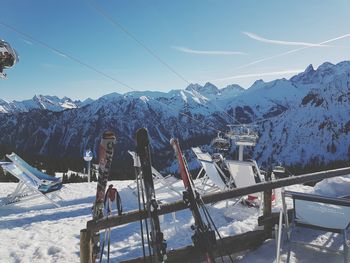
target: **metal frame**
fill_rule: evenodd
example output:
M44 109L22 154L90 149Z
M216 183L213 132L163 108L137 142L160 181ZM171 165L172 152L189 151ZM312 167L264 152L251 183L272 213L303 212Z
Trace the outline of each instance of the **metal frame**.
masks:
M303 222L296 217L296 213L295 208L296 208L295 201L298 200L308 201L317 203L328 204L346 207L350 207L350 200L342 198L338 198L328 197L311 194L302 193L282 190L282 205L283 209L280 213L279 224L278 232L276 242L276 250L277 248L276 257L277 263L281 262L280 261L281 237L283 231L282 226L282 218L284 215L285 226L286 224L287 241L291 243L300 245L305 246L309 246L316 247L329 252L340 254L341 251L328 248L314 244L310 244L300 241L296 241L292 239L293 230L297 227L302 227L312 229L320 230L328 232L337 233L341 234L343 238L343 249L342 253L344 256L344 263L348 263L350 258L349 251L349 246L347 243L347 231L350 227L350 217L349 222L345 228L332 228L321 226L315 224ZM286 203L286 197L293 198L293 210L292 219L290 225L289 221ZM289 262L291 247L289 243L288 250L287 262Z

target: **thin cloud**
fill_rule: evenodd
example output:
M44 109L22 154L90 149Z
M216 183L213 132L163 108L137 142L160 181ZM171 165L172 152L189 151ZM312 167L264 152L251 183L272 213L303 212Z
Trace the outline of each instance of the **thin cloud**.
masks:
M220 78L213 81L219 81L237 79L248 78L257 77L272 76L281 75L294 74L299 73L305 71L302 69L290 69L292 70L278 71L272 72L258 73L246 74L230 76L231 77Z
M311 48L313 48L309 46L305 46L303 47L302 47L294 49L281 53L271 56L256 60L238 67L237 67L232 70L237 70L249 67L250 66L276 58L280 57L300 51L306 49ZM316 44L322 45L326 44L342 39L350 37L350 34L347 34L334 38L318 43Z
M241 32L246 35L252 39L262 42L271 44L280 45L296 46L311 47L330 47L327 45L320 44L314 43L303 42L287 41L279 40L267 39L250 32Z
M196 50L185 47L183 47L173 46L172 48L179 51L186 53L194 54L199 55L220 55L224 56L237 55L246 55L248 54L243 52L237 51L221 51L203 50Z

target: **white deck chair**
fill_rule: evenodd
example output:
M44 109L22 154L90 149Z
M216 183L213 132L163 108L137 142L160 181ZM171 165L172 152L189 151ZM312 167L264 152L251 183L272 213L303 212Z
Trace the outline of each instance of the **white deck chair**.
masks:
M243 161L225 160L225 163L232 177L237 188L245 187L256 184L256 183L264 181L263 177L260 173L255 161Z
M61 178L50 176L46 174L31 166L16 154L12 153L11 155L6 155L7 159L8 158L22 170L29 174L35 179L45 184L49 184L51 186L55 183L61 183Z
M250 186L260 182L264 182L264 178L259 169L255 161L241 161L229 160L225 160L225 163L230 174L233 179L235 186L239 188ZM263 199L263 193L256 193L248 195L248 200L244 201L250 202L262 208L261 203ZM253 199L258 200L258 203L254 202ZM249 200L252 199L252 201Z
M153 167L152 168L152 173L155 180L154 183L156 184L158 183L165 187L169 188L171 190L179 196L182 196L182 193L174 188L172 185L180 180L174 177L174 176L170 174L164 177Z
M173 194L174 196L178 196L182 197L183 196L181 192L175 189L172 185L178 181L180 181L173 176L171 175L164 177L153 167L151 167L152 171L152 175L154 180L154 184L155 190L156 191L161 187L165 187L170 190L167 194ZM140 180L141 184L141 188L142 186L141 178L142 174L141 170L140 170L138 175L137 173L135 180L132 185L128 185L128 186L136 197L138 196L137 189L137 180ZM141 166L140 160L138 155L134 152L132 151L128 151L128 153L132 156L134 164L134 167L140 168ZM172 212L172 214L173 222L177 222L176 216L176 212ZM160 216L160 221L163 222L164 218L164 214ZM157 187L158 183L160 186Z
M157 188L161 187L165 187L172 191L168 192L177 196L181 196L182 198L182 193L174 188L172 185L180 180L171 175L164 177L153 167L152 168L152 173L154 181L155 189L157 192ZM138 196L137 195L137 191L136 178L135 181L132 185L127 186L133 191L134 195ZM132 151L128 151L128 152L133 158L133 159L135 163L136 153Z
M342 234L343 242L343 248L344 262L348 263L350 259L349 248L347 241L347 231L350 226L350 200L342 198L335 198L320 196L312 194L300 193L288 191L282 191L283 211L280 215L278 232L276 258L278 263L280 260L280 253L282 230L282 216L284 216L287 234L287 241L294 243L321 248L322 250L340 253L328 248L292 240L292 234L296 227L300 226L301 227ZM288 197L293 199L293 214L290 226L288 219L288 215L285 198ZM290 246L289 244L288 252L288 256L287 260L289 260L290 254Z
M199 147L193 147L192 150L196 156L197 160L201 163L201 168L197 176L197 179L200 180L199 190L203 192L222 190L228 189L230 184L229 180L224 182L225 175L220 168L213 160L209 153L203 153ZM207 183L209 178L213 184ZM200 176L204 171L204 174L201 178ZM198 185L197 186L198 189Z
M27 172L22 170L22 168L14 163L9 163L7 164L3 164L2 167L4 170L10 173L18 179L19 181L16 188L12 194L8 195L5 201L0 204L0 207L18 203L24 201L34 199L39 197L43 197L55 206L59 207L61 206L57 203L58 199L62 199L55 192L55 190L46 193L39 189L48 189L49 184L46 181L43 188L41 188L43 185L43 181L38 178ZM55 187L58 185L56 183Z

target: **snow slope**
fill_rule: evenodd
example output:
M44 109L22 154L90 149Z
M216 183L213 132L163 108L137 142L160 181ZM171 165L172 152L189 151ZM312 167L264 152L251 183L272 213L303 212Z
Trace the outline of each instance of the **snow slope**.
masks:
M43 199L37 199L13 206L0 209L0 254L1 262L8 263L18 263L79 262L79 231L85 227L87 221L91 219L91 208L96 189L96 183L66 184L61 191L62 200L60 208L54 208ZM255 229L257 225L258 210L237 205L232 209L225 209L225 202L220 202L208 208L222 236L234 235ZM139 221L130 224L114 228L111 235L111 261L115 262L136 257L142 255ZM168 244L168 250L191 244L191 235L190 226L194 222L188 209L176 213L176 222L171 214L165 216L161 226ZM320 182L315 188L297 185L288 188L295 191L314 192L333 196L350 195L350 175ZM264 245L256 250L240 255L235 255L235 262L262 262L270 263L274 261L275 247L275 240L267 240ZM123 202L123 211L137 210L137 198L128 186L134 183L131 181L113 181L112 183L118 188ZM319 254L305 250L298 250L292 257L291 262L311 262L315 260L321 263L338 262L341 257L332 255ZM304 238L308 241L313 241L321 245L325 241L335 246L333 242L338 242L339 238L335 235L329 235L322 233L316 234L310 230L302 233ZM159 200L166 202L183 199L167 189L157 187L156 195ZM0 188L0 196L3 197L10 193L15 187L16 183L1 183ZM172 186L181 191L183 188L181 180Z

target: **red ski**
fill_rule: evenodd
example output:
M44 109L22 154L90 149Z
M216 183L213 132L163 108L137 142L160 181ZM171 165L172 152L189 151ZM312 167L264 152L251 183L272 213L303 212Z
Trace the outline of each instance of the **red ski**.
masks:
M188 170L184 156L183 156L179 145L178 140L173 138L170 142L174 149L178 160L179 166L179 170L185 189L183 193L183 197L184 201L189 207L192 213L195 223L192 227L194 231L192 238L193 243L195 248L197 249L205 255L205 260L209 263L216 262L213 255L212 248L216 243L215 231L211 230L210 224L205 224L202 218L200 211L201 202L199 193L195 191L194 182L193 184L192 178Z

